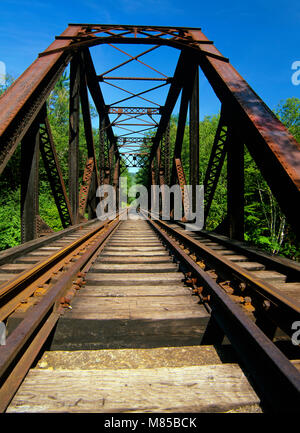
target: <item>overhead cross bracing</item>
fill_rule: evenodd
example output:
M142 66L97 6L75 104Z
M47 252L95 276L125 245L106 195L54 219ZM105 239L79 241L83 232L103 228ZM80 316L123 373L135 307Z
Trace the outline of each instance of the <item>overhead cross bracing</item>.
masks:
M179 184L182 190L187 177L194 188L199 182L199 83L198 72L200 68L220 101L222 114L206 175L206 215L210 205L224 160L227 155L227 192L228 234L235 239L243 239L244 178L242 146L246 145L292 228L299 236L299 215L294 205L299 201L300 177L300 159L299 144L230 63L228 58L221 54L199 28L152 26L85 24L70 24L2 96L0 100L0 172L2 172L20 142L23 149L21 207L23 241L39 236L41 224L38 206L38 177L37 150L46 145L43 125L47 124L47 135L51 136L45 103L52 89L68 64L70 64L69 163L68 195L60 173L59 160L54 158L55 169L48 170L53 194L64 225L77 223L89 205L91 217L95 215L96 200L90 200L100 184L111 184L118 190L118 179L124 167L147 167L150 184ZM79 185L78 167L79 125L79 112L81 108L88 154L83 183ZM188 122L190 135L189 150L190 156L189 173L185 173L181 160L184 131ZM96 154L92 120L89 105L90 98L94 103L99 119L99 155ZM169 121L177 103L179 108L177 129L174 146L170 150ZM176 55L175 63L166 70L160 64L162 49L171 49ZM100 45L111 53L96 59ZM134 74L126 74L134 64ZM51 143L51 153L55 155L54 143Z
M162 97L160 90L166 86L168 90L174 78L167 74L147 59L149 55L163 46L167 46L179 48L184 46L193 48L194 42L192 37L185 32L183 28L132 26L120 25L116 26L104 25L83 25L84 31L75 37L71 37L73 47L92 47L104 43L117 53L123 55L125 60L112 66L96 75L104 96L107 91L106 86L115 89L115 100L105 100L106 109L110 119L110 125L118 141L126 137L141 138L155 135L164 106L161 105ZM138 146L127 146L123 140L122 150L118 145L120 154L127 167L140 167L149 162L145 155L150 153L149 148ZM123 48L119 48L118 44L133 44L154 44L151 48L132 54ZM133 62L145 76L140 76L136 73L132 76L124 75L124 70ZM63 40L69 40L68 36L57 36L56 39ZM133 80L135 89L140 89L135 91L131 91ZM147 106L138 106L141 104L147 104ZM156 100L158 95L161 101ZM122 106L126 103L131 106ZM211 40L204 43L210 44ZM113 57L118 58L118 54Z

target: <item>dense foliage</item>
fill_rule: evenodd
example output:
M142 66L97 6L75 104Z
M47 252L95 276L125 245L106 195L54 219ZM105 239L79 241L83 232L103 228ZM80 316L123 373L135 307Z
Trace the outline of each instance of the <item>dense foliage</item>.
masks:
M21 146L19 145L6 167L0 178L0 250L15 246L21 242L20 229L20 180ZM67 74L63 74L50 95L47 102L48 116L63 178L68 192L68 153L69 131L69 80ZM50 187L42 159L41 157L39 161L40 166L39 171L39 212L44 221L54 230L61 230L62 226ZM83 121L80 113L80 125L79 158L80 163L79 174L79 182L81 182L87 157L87 148L85 139ZM94 139L96 155L99 155L99 142L97 129L93 128ZM0 86L0 96L13 81L10 77L6 82L6 86ZM92 106L90 107L92 119L95 118L95 108ZM128 173L125 168L123 175L125 177Z
M276 254L281 254L300 261L300 250L294 236L268 186L245 147L245 238L249 242ZM19 146L4 171L0 179L0 249L11 247L20 243L20 146ZM48 113L53 136L56 147L65 184L68 189L68 136L69 132L68 111L69 80L65 73L56 85L48 100ZM62 228L43 164L40 158L40 215L55 231ZM200 173L199 184L203 183L213 142L219 119L219 115L205 117L200 123ZM287 127L294 136L300 142L300 99L293 97L279 103L274 112ZM226 192L227 188L226 171L226 159L211 208L207 225L207 229L214 229L221 223L226 215ZM185 132L182 149L182 161L188 183L189 179L189 128L187 124ZM147 185L148 181L146 169L141 169L134 175L125 169L122 176L127 175L128 189L135 183L141 183ZM80 124L80 179L82 176L87 155L82 118ZM174 146L176 136L177 116L171 118L170 131L171 148ZM96 127L93 131L96 150L96 155L100 151ZM92 117L96 117L95 109L91 107ZM6 89L3 85L0 89L0 95ZM8 79L6 88L12 80Z
M287 222L267 184L245 146L244 154L245 160L245 240L258 247L274 254L279 254L300 261L300 245L296 241L295 236ZM205 117L200 123L200 147L199 164L200 172L199 185L204 182L207 167L212 146L219 120L219 115ZM224 164L208 217L207 224L207 230L213 230L222 222L226 215L227 207L226 201L227 197L227 163L226 158ZM274 111L277 116L286 126L300 143L300 98L289 98L285 101L281 101ZM186 125L182 149L182 163L185 171L187 183L189 179L189 126ZM177 117L172 117L170 125L170 136L171 148L174 148L176 135ZM139 182L147 185L148 179L146 170L142 168L136 177Z

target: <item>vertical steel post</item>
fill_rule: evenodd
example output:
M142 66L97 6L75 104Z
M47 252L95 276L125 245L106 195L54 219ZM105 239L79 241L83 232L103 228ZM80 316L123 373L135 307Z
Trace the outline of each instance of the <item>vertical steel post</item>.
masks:
M109 147L108 158L109 168L110 172L109 179L109 184L112 185L113 183L114 169L115 161L115 157L114 150L115 150L113 145L111 145L110 149Z
M190 103L190 110L189 115L190 119L189 130L190 138L189 155L190 159L189 178L190 185L192 186L192 211L195 212L196 208L196 185L198 185L199 179L199 72L198 65L196 65L195 77L193 89L191 98Z
M39 118L32 125L21 142L21 242L23 243L29 241L38 237L37 222L39 211L39 201L38 197L39 191L39 176L38 172L39 166L39 142L40 138L39 127Z
M186 71L185 78L185 84L182 90L180 105L178 120L174 150L173 163L171 174L171 184L174 184L176 180L176 168L175 159L181 159L181 155L184 136L187 117L188 110L194 87L196 66L197 65L193 64L190 69Z
M106 142L105 125L105 121L103 117L99 114L99 168L100 180L100 184L104 184L105 173L106 161L105 154Z
M99 200L96 198L97 184L97 178L95 169L95 167L91 177L91 183L89 191L88 202L88 218L91 219L96 218L96 211L97 205Z
M170 167L171 163L170 156L170 122L169 122L163 137L164 147L164 167L165 183L169 185L170 183L170 172L171 168Z
M116 211L120 210L119 209L118 207L119 199L118 201L119 191L119 185L120 167L120 157L118 156L116 156L115 164L114 168L113 181L113 186L115 190L116 196Z
M229 128L229 135L227 151L227 209L229 225L229 237L233 239L244 240L244 146L231 126Z
M80 82L80 64L78 56L76 54L71 61L70 66L70 90L69 113L69 197L70 203L75 225L79 220L79 144L79 122Z

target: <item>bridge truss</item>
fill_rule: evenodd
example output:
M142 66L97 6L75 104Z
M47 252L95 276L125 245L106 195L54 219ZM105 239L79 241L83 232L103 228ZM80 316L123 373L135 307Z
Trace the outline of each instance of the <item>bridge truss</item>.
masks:
M112 184L117 191L119 178L126 167L147 167L150 184L171 185L177 182L182 188L187 176L193 188L193 202L199 180L199 66L221 102L221 114L204 182L205 198L205 218L209 212L224 161L227 155L227 233L233 239L244 239L244 144L246 146L295 232L299 237L299 206L300 172L300 147L294 138L224 56L215 47L199 28L121 25L83 24L69 24L67 28L29 67L0 98L0 174L21 142L21 212L22 242L29 241L51 230L39 216L38 193L39 154L41 153L63 228L83 221L88 206L90 218L95 216L96 201L95 190L100 184ZM64 184L47 113L47 98L68 64L70 67L69 118L69 175L68 187ZM164 46L175 48L179 55L174 73L170 76L148 64L145 59L146 55L154 53ZM90 49L99 45L107 45L127 59L99 74L96 70ZM87 151L87 159L81 185L79 185L79 134L80 110L82 114ZM189 149L190 155L189 172L185 174L181 159L184 131L188 121L190 130ZM96 154L89 100L89 96L93 100L99 119L99 155ZM180 105L174 150L170 148L170 119L177 101ZM133 62L148 69L146 76L126 76L116 73ZM104 99L103 86L108 86L121 95L109 103ZM134 55L127 52L123 45L148 45L147 49ZM164 104L158 103L153 95L163 89L167 91ZM125 86L133 82L147 86L142 90L130 91Z

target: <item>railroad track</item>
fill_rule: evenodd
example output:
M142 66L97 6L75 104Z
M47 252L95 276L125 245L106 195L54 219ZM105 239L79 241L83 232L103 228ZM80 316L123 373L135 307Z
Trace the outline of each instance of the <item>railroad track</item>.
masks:
M290 324L300 318L297 297L299 269L295 264L275 259L254 256L252 252L241 254L242 245L225 244L229 240L212 238L184 230L181 226L160 221L133 218L122 221L116 220L88 227L85 241L77 239L79 251L74 247L68 263L65 257L59 261L60 269L53 275L53 265L49 271L52 276L44 285L45 292L35 296L35 290L27 298L41 298L37 304L34 300L28 309L9 313L7 323L9 334L6 346L0 347L0 372L2 379L0 394L1 409L10 412L181 412L272 411L296 412L299 406L300 396L300 374L297 368L299 348L291 344L292 329ZM269 278L256 277L255 272L269 272ZM289 351L277 343L284 342ZM276 272L284 277L274 278ZM12 287L12 280L5 285Z
M202 231L198 232L188 230L188 225L181 223L171 224L159 220L158 224L162 230L176 240L180 245L199 266L218 283L233 300L241 305L248 316L254 319L268 336L273 339L279 326L289 336L293 335L292 323L299 319L300 307L300 264L281 257L272 256L261 251L256 250L241 242L231 240L224 236ZM199 292L203 287L197 288L195 285L194 289Z

